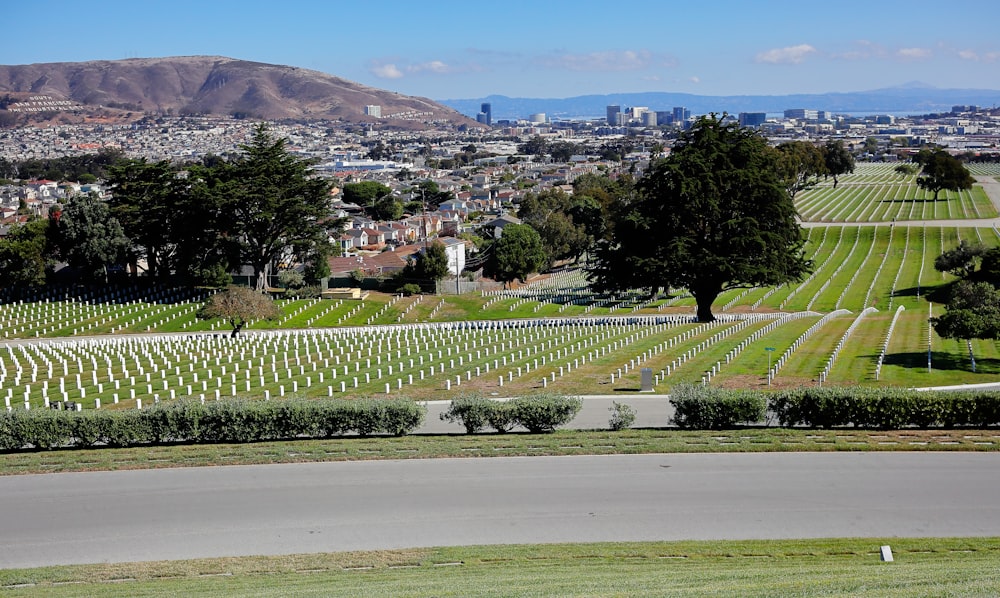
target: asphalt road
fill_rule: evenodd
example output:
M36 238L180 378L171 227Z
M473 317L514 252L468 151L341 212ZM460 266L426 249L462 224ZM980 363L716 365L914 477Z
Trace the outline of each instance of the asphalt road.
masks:
M631 540L1000 535L998 455L983 453L754 453L722 454L452 459L222 467L0 477L1 568L65 564L452 545Z

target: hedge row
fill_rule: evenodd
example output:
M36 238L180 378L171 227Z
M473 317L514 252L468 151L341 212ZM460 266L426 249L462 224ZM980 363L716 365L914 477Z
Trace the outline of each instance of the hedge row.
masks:
M554 431L558 426L564 425L572 420L583 406L581 398L547 394L530 395L505 401L495 401L474 393L452 401L448 409L439 415L441 420L463 425L469 435L490 427L497 433L505 433L517 426L522 426L532 433L545 433Z
M698 386L679 386L673 389L670 400L676 411L671 422L681 428L696 429L724 429L739 424L765 424L769 412L782 427L799 426L825 428L849 426L875 429L985 427L1000 425L1000 391L918 391L902 388L852 387L806 387L772 393L753 391L729 390Z
M422 424L426 409L412 401L403 398L392 400L306 400L262 401L234 400L202 402L184 400L159 404L143 410L89 410L80 412L57 410L14 410L0 413L0 450L15 450L24 448L91 447L97 445L123 447L165 442L237 443L307 437L318 438L354 433L364 436L378 434L403 435L416 429Z

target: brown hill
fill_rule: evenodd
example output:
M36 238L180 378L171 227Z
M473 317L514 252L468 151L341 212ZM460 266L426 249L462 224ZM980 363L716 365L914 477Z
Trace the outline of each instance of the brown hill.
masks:
M454 110L425 98L408 96L363 85L320 72L301 68L246 61L223 57L194 56L187 57L148 58L70 63L49 63L9 66L0 65L0 94L10 94L14 100L26 100L31 96L43 96L81 104L87 108L101 107L149 113L196 114L237 114L266 119L337 119L349 122L376 122L400 125L435 122L455 124L476 124ZM364 115L367 105L381 106L382 119Z

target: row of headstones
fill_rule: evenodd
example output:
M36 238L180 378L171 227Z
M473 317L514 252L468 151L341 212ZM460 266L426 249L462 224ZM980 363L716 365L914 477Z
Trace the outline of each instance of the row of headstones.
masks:
M376 319L387 313L390 308L402 298L402 294L395 294L391 299L372 315L367 319L366 323L370 324L374 323Z
M839 232L839 236L836 244L828 256L819 264L815 266L811 274L791 291L779 305L779 310L784 309L785 305L818 276L825 266L832 258L836 253L842 242L843 238L843 232L846 227L836 227ZM826 242L827 236L832 227L825 227L822 239L816 248L817 252ZM771 293L768 293L752 305L751 309L757 309L761 304ZM778 288L777 287L770 292L772 292Z
M825 382L835 364L840 352L843 348L849 338L860 323L869 314L879 311L873 307L869 307L860 312L842 336L833 350L826 364L819 377L820 383Z
M715 345L724 338L727 338L755 324L766 321L780 318L785 314L745 314L740 317L736 324L721 331L702 341L679 356L667 366L660 371L655 378L655 383L658 384L686 362L692 360L700 353ZM703 383L708 384L714 376L721 372L722 364L721 359L707 371L703 377Z
M899 279L903 271L906 260L909 255L910 237L910 233L911 227L906 227L906 236L904 246L903 257L900 266L897 270L892 286L892 290L889 297L889 309L891 310L894 304L894 300L896 295L896 290L898 287Z
M313 316L310 316L306 321L306 326L308 327L313 325L314 323L327 316L332 312L343 305L343 299L339 299L331 302L321 312Z
M667 349L699 336L712 328L728 323L736 323L736 325L716 334L674 359L671 364L663 368L654 378L657 385L679 366L696 356L700 352L724 338L747 327L751 324L776 318L782 314L739 314L737 315L722 315L713 322L703 323L695 328L675 337L662 342L618 369L617 374L618 378L635 368L651 357ZM611 382L615 381L616 376L612 375Z
M725 359L725 364L729 364L734 360L745 350L753 344L758 342L765 336L780 326L791 321L807 317L813 317L819 315L814 312L803 311L789 314L781 314L776 320L757 330L727 353ZM712 370L711 375L714 376L722 369L722 362L717 363L717 371Z
M856 268L850 280L843 288L835 304L835 308L839 309L843 300L854 284L860 274L865 270L864 266L868 261L873 253L877 243L879 226L875 225L872 230L872 242L862 262L861 267ZM869 286L865 301L862 305L867 305L867 300L877 278L877 273L876 277ZM883 260L883 265L890 252L887 247ZM892 231L896 227L890 227L890 236ZM843 263L846 264L848 260L846 258ZM860 229L858 237L860 238ZM879 271L882 269L880 265Z
M15 316L21 326L14 325L5 333L5 337L33 332L35 337L67 329L75 322L82 323L73 329L73 335L89 331L114 321L119 320L134 312L140 312L144 317L137 319L130 324L153 317L157 314L174 308L173 303L154 307L147 303L145 308L140 308L141 300L131 300L125 303L109 303L72 302L68 304L52 303L39 304L31 319L27 314ZM151 300L169 297L165 294L157 293ZM118 331L126 326L113 327L112 332ZM172 295L172 299L179 300L181 295ZM85 324L81 322L101 318ZM181 304L188 303L185 299Z
M831 320L842 315L846 315L851 312L842 309L831 312L824 315L797 338L775 361L769 370L768 379L769 384L774 379L779 371L795 351L824 325Z
M401 312L397 318L397 323L402 322L409 313L419 305L422 303L424 297L423 293L418 295L416 295L415 299L409 303L405 309Z
M702 323L680 334L663 341L652 349L643 354L642 359L633 359L619 367L616 372L611 374L610 381L613 384L620 379L631 370L639 366L648 359L654 355L699 336L708 330L731 322L730 320L718 319L712 322ZM669 375L663 372L669 372L669 367L661 371L661 375ZM659 375L655 383L659 383L660 377Z
M881 370L895 326L901 314L906 309L901 305L897 307L881 347L879 356L876 363L875 374L875 379L879 380Z
M872 280L872 284L868 288L864 301L862 305L867 306L875 288L875 284L884 268L891 253L892 242L895 231L895 226L890 226L888 245L878 268ZM878 230L876 226L875 236L877 237ZM900 267L897 271L897 277L898 279L898 274L901 269ZM904 251L904 259L905 257L905 249Z
M854 243L847 255L837 266L831 274L827 278L820 288L813 296L810 300L807 306L807 310L812 310L813 305L830 285L835 277L844 269L849 262L851 257L856 250L861 237L861 232L858 228ZM848 288L845 284L845 290ZM856 271L860 271L859 267Z

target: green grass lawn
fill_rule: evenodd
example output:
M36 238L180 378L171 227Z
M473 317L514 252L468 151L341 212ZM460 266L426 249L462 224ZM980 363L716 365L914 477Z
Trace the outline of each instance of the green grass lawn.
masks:
M6 596L150 596L417 596L576 596L601 597L662 596L889 596L995 596L1000 583L1000 538L871 538L751 541L645 542L457 547L160 562L106 564L0 571L0 584ZM890 545L895 561L880 562L879 546Z

